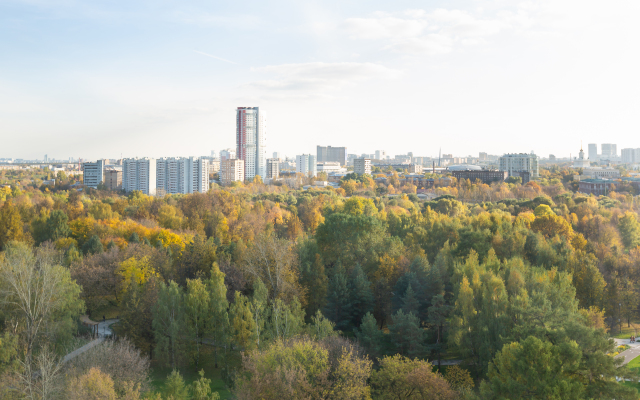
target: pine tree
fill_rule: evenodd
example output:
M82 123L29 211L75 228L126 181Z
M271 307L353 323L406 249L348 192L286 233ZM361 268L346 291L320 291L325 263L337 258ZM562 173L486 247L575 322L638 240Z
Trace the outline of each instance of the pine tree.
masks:
M225 274L219 270L218 263L213 263L211 271L211 276L207 284L210 297L209 305L210 309L209 313L211 318L208 333L213 340L215 355L215 368L218 368L218 348L223 347L226 349L230 333L230 326L228 310L229 310L229 304L227 298L227 288L224 282Z
M412 284L409 284L402 300L402 311L406 314L412 313L417 317L419 313L419 309L420 305L418 300L412 287Z
M133 243L138 244L140 243L140 239L138 234L135 232L133 232L130 237L129 239L129 243Z
M374 298L370 283L360 265L356 264L351 273L351 274L348 286L350 298L351 319L351 323L353 327L359 326L365 314L373 311Z
M362 345L368 352L371 357L374 358L381 356L381 348L383 333L378 326L377 322L373 314L369 312L363 318L359 330L355 331L356 336Z
M403 310L400 310L392 316L392 323L389 327L390 334L389 338L393 352L406 356L410 358L422 357L425 353L424 340L424 331L420 326L419 318L412 313L404 313Z
M103 247L101 242L98 236L97 235L93 235L87 242L86 241L82 247L82 249L84 254L98 254L103 252Z
M171 373L167 378L165 385L165 394L167 395L167 399L178 400L187 400L189 395L188 390L183 379L181 375L177 370L173 369Z
M327 298L327 302L324 314L332 321L336 324L336 328L340 330L345 330L349 328L351 320L351 313L350 298L345 271L340 262L338 262L334 268L333 275L330 280Z
M161 282L159 285L158 300L156 305L153 310L153 324L154 334L157 344L157 350L161 358L168 360L172 368L176 368L178 358L181 353L182 347L182 339L184 332L184 313L183 294L181 289L175 281L170 281L168 286Z

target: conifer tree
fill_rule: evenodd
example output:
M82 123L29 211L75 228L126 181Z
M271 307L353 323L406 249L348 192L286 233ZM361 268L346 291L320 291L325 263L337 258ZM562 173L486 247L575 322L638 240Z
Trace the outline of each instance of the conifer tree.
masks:
M130 237L129 239L129 243L133 243L138 244L140 243L140 239L138 234L135 232L133 232Z
M425 354L424 339L424 332L420 325L419 318L412 313L404 313L403 310L400 310L392 316L392 322L389 326L391 349L393 353L397 353L412 358L421 357Z
M362 319L366 313L373 311L374 300L370 282L359 264L356 264L351 273L351 274L348 286L350 298L351 320L352 326L355 327L360 326Z
M330 281L327 297L327 302L324 314L332 321L336 324L336 328L343 331L349 328L351 320L351 310L349 290L348 288L346 274L342 265L338 262L334 268L333 274Z
M202 341L211 323L211 314L209 314L210 304L210 297L205 284L199 279L187 280L187 291L184 298L186 326L190 340L195 350L195 365L199 365Z
M407 287L405 294L402 300L402 310L405 314L412 313L416 316L419 316L419 311L420 305L415 293L413 289L411 282Z
M374 358L381 356L381 348L383 336L383 333L378 326L375 318L372 313L368 312L363 318L359 329L355 331L356 336L362 345L368 352L371 357Z

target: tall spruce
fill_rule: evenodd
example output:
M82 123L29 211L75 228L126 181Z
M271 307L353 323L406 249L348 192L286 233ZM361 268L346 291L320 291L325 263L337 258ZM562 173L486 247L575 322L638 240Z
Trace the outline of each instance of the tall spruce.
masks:
M360 326L363 317L369 312L373 311L374 302L373 293L370 282L360 265L358 263L351 271L348 287L350 298L351 322L352 328Z
M349 329L351 322L351 308L349 290L345 271L340 262L335 265L329 284L327 298L327 302L324 313L326 317L335 323L337 329L343 331Z

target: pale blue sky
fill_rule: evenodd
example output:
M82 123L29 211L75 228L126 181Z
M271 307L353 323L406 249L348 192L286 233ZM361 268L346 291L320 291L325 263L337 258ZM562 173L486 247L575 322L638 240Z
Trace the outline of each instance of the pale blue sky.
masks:
M0 0L0 157L41 158L46 152L50 157L195 156L235 145L234 115L236 106L259 106L269 113L269 150L291 155L315 151L315 145L344 145L357 154L383 148L393 154L437 155L438 149L457 155L536 151L540 156L577 154L579 142L613 142L622 147L640 147L638 112L640 108L639 1L600 2L579 0L493 1L150 1Z

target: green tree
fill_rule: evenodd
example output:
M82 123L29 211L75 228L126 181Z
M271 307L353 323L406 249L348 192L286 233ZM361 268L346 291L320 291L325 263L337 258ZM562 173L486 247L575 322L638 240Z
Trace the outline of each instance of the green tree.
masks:
M83 244L82 248L83 252L85 255L90 254L98 254L103 252L103 246L98 236L97 235L93 235L90 239Z
M261 339L265 334L265 326L268 315L268 291L266 287L258 277L254 282L254 291L249 306L255 322L256 330L256 345L259 349L261 344Z
M217 263L213 263L211 270L211 275L207 285L210 296L209 305L209 313L211 320L208 333L213 341L214 347L214 352L215 368L218 368L218 350L221 346L226 349L230 334L229 305L227 298L227 286L224 284L225 274L221 272Z
M482 383L481 390L484 398L491 399L569 399L580 399L585 398L584 388L574 376L578 368L581 356L577 343L571 342L556 346L549 342L544 342L534 337L529 337L521 343L506 344L489 365L488 381Z
M310 336L317 340L321 340L327 337L333 336L338 334L334 329L335 325L325 317L319 309L312 318L312 322L309 326Z
M194 280L187 280L187 290L184 299L184 304L186 328L189 334L189 337L195 349L195 365L199 366L202 341L209 329L211 322L211 315L209 314L210 306L210 296L206 286L199 278Z
M351 312L351 326L354 327L360 326L362 319L366 313L373 311L374 300L371 285L360 265L356 265L351 272L348 284L349 298L349 305Z
M352 318L351 314L352 310L350 302L351 297L349 291L346 274L340 262L335 267L329 283L326 306L324 312L328 319L335 323L337 329L342 330L347 330L350 326Z
M444 348L444 327L445 325L451 310L450 306L446 304L444 296L440 295L437 295L432 298L431 302L432 306L428 309L428 323L436 333L436 342L431 345L432 350L436 355L438 362L438 369L440 372L441 366L441 354Z
M68 224L68 215L61 210L53 210L50 214L46 222L46 229L44 233L44 237L40 238L40 242L48 240L55 241L61 238L64 238L70 236L70 230Z
M636 214L632 212L627 212L618 220L618 229L620 232L623 243L626 248L634 248L640 245L640 223L637 221Z
M145 354L151 355L155 345L153 322L153 309L157 303L158 295L158 279L152 276L151 278L140 284L134 280L129 281L125 288L121 303L121 312L119 324L123 333L127 337Z
M139 244L140 243L140 239L138 234L136 233L138 232L133 232L129 238L129 243Z
M300 334L304 326L304 312L296 297L289 305L280 299L276 299L271 305L269 315L269 323L267 327L269 338L276 340L284 340Z
M157 352L160 357L168 362L171 367L175 369L182 349L182 342L184 331L184 311L183 294L181 289L174 281L170 281L168 286L161 281L158 289L158 300L156 305L153 309L153 328L157 346Z
M361 344L367 351L369 355L373 358L380 356L382 352L382 347L381 347L384 334L380 329L375 318L372 313L368 312L363 318L359 329L355 331L356 336Z
M405 313L413 313L416 317L419 315L419 311L420 305L412 286L410 282L402 300L402 311Z
M189 391L181 375L177 370L173 369L173 370L165 382L165 389L164 391L168 399L175 400L187 400L189 397Z
M191 392L192 390L192 400L217 400L220 398L218 393L211 390L211 380L204 377L204 370L201 370L199 373L200 378L192 383Z
M249 306L249 300L239 292L236 291L234 301L231 305L230 310L231 330L232 328L233 339L235 343L241 350L248 351L255 348L257 331L254 319Z
M0 301L3 305L2 312L5 318L21 322L15 327L24 343L27 363L31 365L32 355L41 338L46 336L50 339L64 341L69 339L76 325L74 321L84 309L84 302L79 298L81 289L71 278L69 269L57 264L58 253L50 247L39 248L34 251L25 244L18 242L11 242L5 246L4 256L0 261Z
M424 341L424 331L420 326L419 318L414 313L404 313L403 310L398 310L392 317L392 322L389 326L390 337L389 338L393 352L411 357L419 357L423 356L425 352Z

